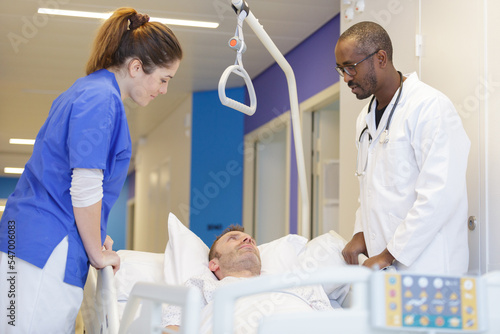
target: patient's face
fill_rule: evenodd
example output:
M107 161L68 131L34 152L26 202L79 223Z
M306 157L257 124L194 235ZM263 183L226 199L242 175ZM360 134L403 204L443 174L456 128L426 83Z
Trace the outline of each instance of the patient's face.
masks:
M235 231L231 231L222 236L217 242L216 249L220 256L218 257L221 268L236 270L241 269L250 269L250 267L254 269L258 266L258 272L260 272L261 262L260 253L253 238L249 235L243 232Z

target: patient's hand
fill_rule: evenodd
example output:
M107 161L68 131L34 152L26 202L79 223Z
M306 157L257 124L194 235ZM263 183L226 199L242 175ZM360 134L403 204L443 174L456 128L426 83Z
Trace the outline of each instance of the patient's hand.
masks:
M342 254L345 260L349 264L359 264L358 259L358 255L362 253L367 255L367 250L364 238L363 232L357 232L353 237L346 245L344 249L342 250Z
M169 325L171 326L167 326L166 329L168 329L174 332L178 332L180 328L179 326L173 325Z

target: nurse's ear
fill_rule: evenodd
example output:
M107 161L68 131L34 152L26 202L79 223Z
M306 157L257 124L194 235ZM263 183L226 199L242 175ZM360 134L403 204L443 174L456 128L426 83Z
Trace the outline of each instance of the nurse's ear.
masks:
M132 78L136 78L135 77L143 72L142 63L138 58L133 58L135 59L130 60L128 64L128 68L127 69L129 74Z

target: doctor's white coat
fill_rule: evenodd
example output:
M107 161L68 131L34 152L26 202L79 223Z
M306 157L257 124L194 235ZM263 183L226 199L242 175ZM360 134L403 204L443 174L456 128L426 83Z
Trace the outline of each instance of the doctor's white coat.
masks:
M380 138L396 98L397 92L385 111L377 129L375 123L375 102L372 107L373 111L368 113L368 105L364 107L357 120L356 143L359 149L360 144L358 140L366 125L373 141L361 153L366 153L364 157L359 156L362 166L366 160L366 173L360 177L360 206L356 213L355 233L363 232L369 257L379 254L386 248L396 259L394 264L397 269L436 274L462 274L467 271L469 255L468 250L466 170L470 142L463 128L461 120L452 103L445 95L420 81L413 72L404 82L402 94L392 117L388 133L389 142L381 143Z

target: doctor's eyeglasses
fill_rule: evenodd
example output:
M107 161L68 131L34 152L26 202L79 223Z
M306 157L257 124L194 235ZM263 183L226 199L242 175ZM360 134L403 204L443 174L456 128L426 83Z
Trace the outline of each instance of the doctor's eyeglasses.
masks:
M335 68L339 74L340 76L344 77L344 73L352 77L356 75L357 74L356 67L358 65L364 61L371 57L380 51L381 50L377 50L358 62L350 65L340 66L336 66Z

